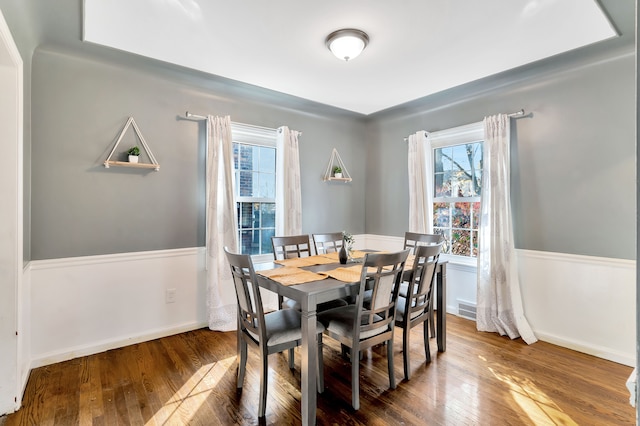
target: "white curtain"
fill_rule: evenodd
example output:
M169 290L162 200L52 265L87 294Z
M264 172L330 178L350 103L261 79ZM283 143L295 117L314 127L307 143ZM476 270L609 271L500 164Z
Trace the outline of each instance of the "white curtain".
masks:
M482 331L496 332L514 339L521 336L526 343L531 344L537 341L524 315L518 273L518 265L514 247L510 200L510 118L504 114L484 118L484 159L482 187L481 215L479 233L477 307L477 330Z
M226 331L235 330L237 326L237 303L229 265L224 252L224 247L228 246L230 250L237 252L237 221L233 190L234 185L232 135L230 116L220 117L209 116L207 122L206 201L206 258L207 280L207 307L209 328L213 330Z
M276 190L276 235L282 236L293 235L298 235L302 233L302 218L300 173L298 140L299 132L290 130L285 126L278 128L277 139L277 149L276 172L277 177Z
M408 137L408 163L409 185L409 231L420 233L433 233L433 152L429 138L425 131L420 131Z

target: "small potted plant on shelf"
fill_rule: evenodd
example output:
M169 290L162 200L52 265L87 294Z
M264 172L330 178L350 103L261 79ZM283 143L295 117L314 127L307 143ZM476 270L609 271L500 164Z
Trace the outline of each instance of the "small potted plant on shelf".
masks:
M127 152L128 156L128 161L131 163L138 163L139 161L140 150L138 146L135 146L130 148Z
M339 166L335 166L333 169L333 173L335 178L342 178L342 168Z

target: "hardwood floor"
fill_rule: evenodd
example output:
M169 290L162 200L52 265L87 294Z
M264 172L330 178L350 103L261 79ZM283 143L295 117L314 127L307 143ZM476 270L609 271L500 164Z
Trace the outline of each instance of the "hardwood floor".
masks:
M365 353L361 363L361 409L355 413L350 404L350 366L340 355L340 348L331 338L325 337L325 392L318 396L317 424L323 425L635 425L635 410L630 406L625 384L632 368L541 342L528 346L520 340L513 341L493 334L476 332L474 322L450 315L447 319L448 332L447 353L437 353L435 339L431 339L432 363L424 364L420 326L413 330L411 352L412 379L405 382L402 369L401 333L397 332L394 346L397 389L389 389L384 347L375 348ZM286 353L270 356L269 388L266 419L258 421L259 360L255 349L250 347L247 374L242 392L236 391L236 341L234 332L222 333L202 329L39 368L31 372L21 410L6 417L4 426L25 425L205 425L300 424L300 373L299 352L293 372L288 369Z

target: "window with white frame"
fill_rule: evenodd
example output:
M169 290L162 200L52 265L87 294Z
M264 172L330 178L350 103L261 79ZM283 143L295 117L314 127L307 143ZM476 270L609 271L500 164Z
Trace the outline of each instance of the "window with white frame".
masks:
M233 149L235 184L234 190L237 210L239 247L242 254L258 255L272 253L271 237L275 235L276 189L276 129L269 129L236 123L232 123Z
M445 239L443 253L468 257L477 257L478 249L478 230L482 189L483 153L483 144L484 134L482 122L429 134L433 151L433 177L434 187L433 220L434 232L443 235Z

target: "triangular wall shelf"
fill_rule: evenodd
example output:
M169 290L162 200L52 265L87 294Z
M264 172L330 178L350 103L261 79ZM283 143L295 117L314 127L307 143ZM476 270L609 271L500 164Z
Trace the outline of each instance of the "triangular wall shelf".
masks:
M129 117L118 138L113 148L104 163L105 168L109 168L111 166L127 167L142 168L152 168L159 172L160 166L154 156L141 133L133 117ZM136 163L117 161L110 160L126 132L132 124L134 131L141 143L151 162L152 163Z
M351 182L352 179L337 150L334 147L327 167L327 168L323 177L323 181L334 181ZM333 172L335 166L340 166L342 173L342 177L336 177Z

